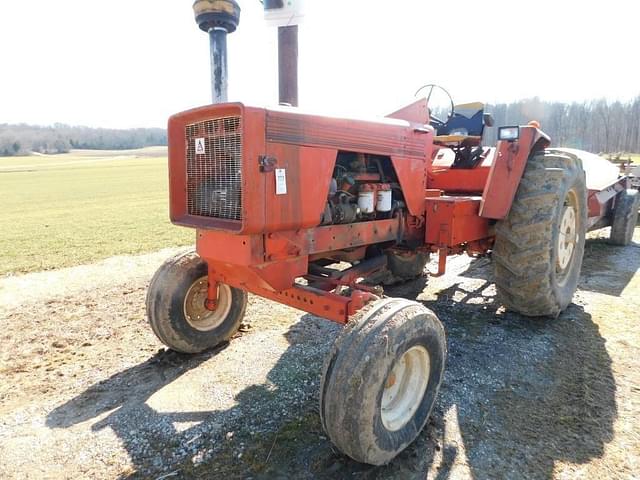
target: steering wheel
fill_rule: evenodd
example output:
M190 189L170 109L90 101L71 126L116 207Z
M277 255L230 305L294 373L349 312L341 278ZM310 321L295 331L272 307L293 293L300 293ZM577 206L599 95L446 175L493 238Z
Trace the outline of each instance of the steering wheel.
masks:
M431 97L433 93L434 89L439 89L443 91L447 96L450 102L450 109L447 116L447 120L443 121L437 117L431 115L431 107L429 110L430 120L437 125L444 126L449 119L453 117L455 110L455 106L452 97L446 89L439 85L435 84L426 84L419 88L416 92L414 96L417 97L420 92L425 89L429 87L429 92L426 98L428 106Z

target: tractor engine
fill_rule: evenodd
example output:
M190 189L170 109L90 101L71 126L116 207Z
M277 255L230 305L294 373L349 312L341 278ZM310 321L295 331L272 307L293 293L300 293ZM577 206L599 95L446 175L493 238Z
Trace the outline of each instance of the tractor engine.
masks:
M330 182L328 200L321 221L321 225L340 224L346 224L361 221L390 218L394 212L403 208L402 195L387 158L359 153L339 152L336 165ZM394 190L396 198L394 201Z

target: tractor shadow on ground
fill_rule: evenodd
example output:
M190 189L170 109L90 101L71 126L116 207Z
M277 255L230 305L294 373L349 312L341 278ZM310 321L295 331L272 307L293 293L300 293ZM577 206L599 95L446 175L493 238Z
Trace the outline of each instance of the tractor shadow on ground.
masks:
M213 412L175 412L169 413L159 412L148 406L146 402L152 395L211 358L229 345L225 344L215 349L198 355L186 355L163 349L142 363L120 372L90 387L82 393L51 411L46 420L46 426L50 428L68 428L87 421L94 420L90 430L97 432L108 427L115 433L128 453L135 468L147 468L156 459L164 456L166 443L158 442L160 431L167 432L162 435L179 439L182 435L174 427L175 422L201 422L210 417Z
M46 425L52 428L64 428L96 418L107 412L112 411L108 418L113 420L113 416L119 410L135 404L142 404L157 391L175 380L190 370L195 368L227 346L226 344L220 349L198 355L184 355L168 350L161 350L142 363L118 373L90 387L81 394L55 409L48 415ZM107 422L102 421L92 426L93 430L100 430Z
M585 463L604 454L604 445L613 438L613 423L616 416L615 384L605 343L590 315L574 304L557 319L530 319L498 309L490 279L490 265L487 259L473 260L460 277L454 277L436 290L421 279L389 290L387 294L420 300L443 320L448 338L448 360L441 392L429 422L416 441L387 466L375 467L360 464L337 452L323 433L318 412L319 376L323 360L338 328L312 315L305 315L284 334L289 345L268 373L266 383L248 386L234 395L235 405L229 409L191 412L159 412L148 405L149 398L165 386L214 357L217 351L191 356L162 351L143 363L102 381L50 413L46 426L63 429L95 418L91 429L95 431L108 427L117 435L130 457L134 472L122 474L121 478L154 478L176 472L175 478L422 479L472 478L551 479L556 462ZM196 425L178 431L175 422L192 422ZM226 432L235 432L231 439Z
M302 478L425 479L471 478L552 479L556 462L583 464L604 454L604 445L613 439L613 423L616 417L615 382L605 343L589 313L579 306L573 304L557 319L533 319L502 311L495 303L495 290L490 282L491 268L488 258L473 260L465 272L466 279L454 279L450 285L432 294L433 300L420 300L429 289L424 278L386 291L390 295L419 300L436 312L445 325L448 338L448 361L439 399L425 428L416 441L387 466L375 467L359 464L334 450L328 440L324 440L318 414L314 407L317 393L310 400L303 422L280 424L279 435L270 437L266 445L276 446L271 452L269 465L243 470L243 476L258 478ZM263 461L269 452L262 450L259 456ZM310 322L308 314L301 320Z
M553 479L555 463L560 462L583 464L604 454L604 445L613 439L613 423L616 416L615 381L605 343L589 313L574 304L557 319L532 319L500 310L495 303L495 290L490 282L491 268L489 259L475 259L462 274L438 291L431 291L433 300L421 300L430 287L421 279L387 290L389 295L419 300L438 314L447 329L449 354L444 382L432 416L418 439L387 466L375 467L357 463L335 450L323 434L317 409L317 385L298 410L299 420L279 420L274 426L278 432L255 440L240 460L230 460L228 455L214 456L199 472L204 475L214 472L253 478L352 478L375 479L474 478ZM305 315L286 335L291 345L268 375L277 386L276 395L286 397L286 372L292 362L300 362L298 348L312 339L295 337L305 323L322 321L310 315ZM240 393L237 398L241 405L264 400L264 386L252 386ZM309 374L319 367L323 359L316 357ZM228 461L236 462L239 470L228 470Z
M147 360L95 384L49 413L46 420L46 427L63 429L89 422L91 431L98 432L108 428L117 436L130 459L132 469L121 474L119 478L154 478L173 473L169 478L244 478L248 476L290 478L315 478L325 470L327 461L341 460L323 434L317 408L319 373L325 354L339 330L338 326L311 315L304 315L301 321L291 326L284 336L290 344L269 372L265 383L248 386L234 395L235 406L224 410L184 411L158 411L150 398L192 370L199 368L215 368L215 358L227 345L198 355L184 355L168 350L162 350ZM210 395L215 388L207 385L204 395ZM189 424L188 428L178 429L177 424ZM202 364L210 360L214 363L206 367ZM353 461L354 468L364 468ZM231 340L241 342L242 338Z
M438 479L455 477L467 471L456 463L467 464L472 478L552 478L555 462L585 463L604 454L604 445L613 438L613 423L616 416L615 383L605 343L589 313L573 304L557 319L533 319L496 309L493 295L486 295L492 285L487 281L470 289L458 283L438 293L436 301L423 302L438 314L445 325L448 337L448 362L439 402L434 413L436 428L443 453L436 468Z

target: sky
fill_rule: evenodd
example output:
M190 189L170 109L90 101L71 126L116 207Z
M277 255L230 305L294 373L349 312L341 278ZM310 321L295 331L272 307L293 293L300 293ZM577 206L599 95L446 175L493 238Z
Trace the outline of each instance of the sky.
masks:
M410 102L418 86L436 82L449 90L457 104L472 101L501 102L536 96L547 100L580 101L603 97L626 100L640 94L640 63L638 59L640 3L634 0L582 1L538 0L534 2L491 0L457 0L453 2L418 0L306 0L305 18L300 27L300 106L323 113L381 116ZM207 35L195 25L191 0L111 0L105 3L89 0L0 1L0 123L67 124L119 128L164 126L170 114L210 102L210 73ZM242 9L239 30L229 36L229 99L253 105L277 104L277 28L266 25L259 0L238 0Z

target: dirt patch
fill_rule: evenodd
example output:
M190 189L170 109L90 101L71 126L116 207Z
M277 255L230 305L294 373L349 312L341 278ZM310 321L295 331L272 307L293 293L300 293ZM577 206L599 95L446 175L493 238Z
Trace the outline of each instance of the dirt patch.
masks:
M390 295L417 298L438 314L447 329L449 357L441 394L428 426L413 445L386 467L375 468L357 464L336 452L321 430L317 404L320 368L340 328L325 320L252 296L246 317L252 327L216 351L188 357L164 350L145 322L144 297L151 274L175 249L139 257L117 257L94 265L0 279L0 462L1 478L160 478L310 478L637 478L640 474L640 364L638 311L640 307L640 244L613 248L597 238L589 239L580 289L569 309L556 320L530 320L505 311L496 304L489 259L452 258L446 277L417 281L386 291Z

